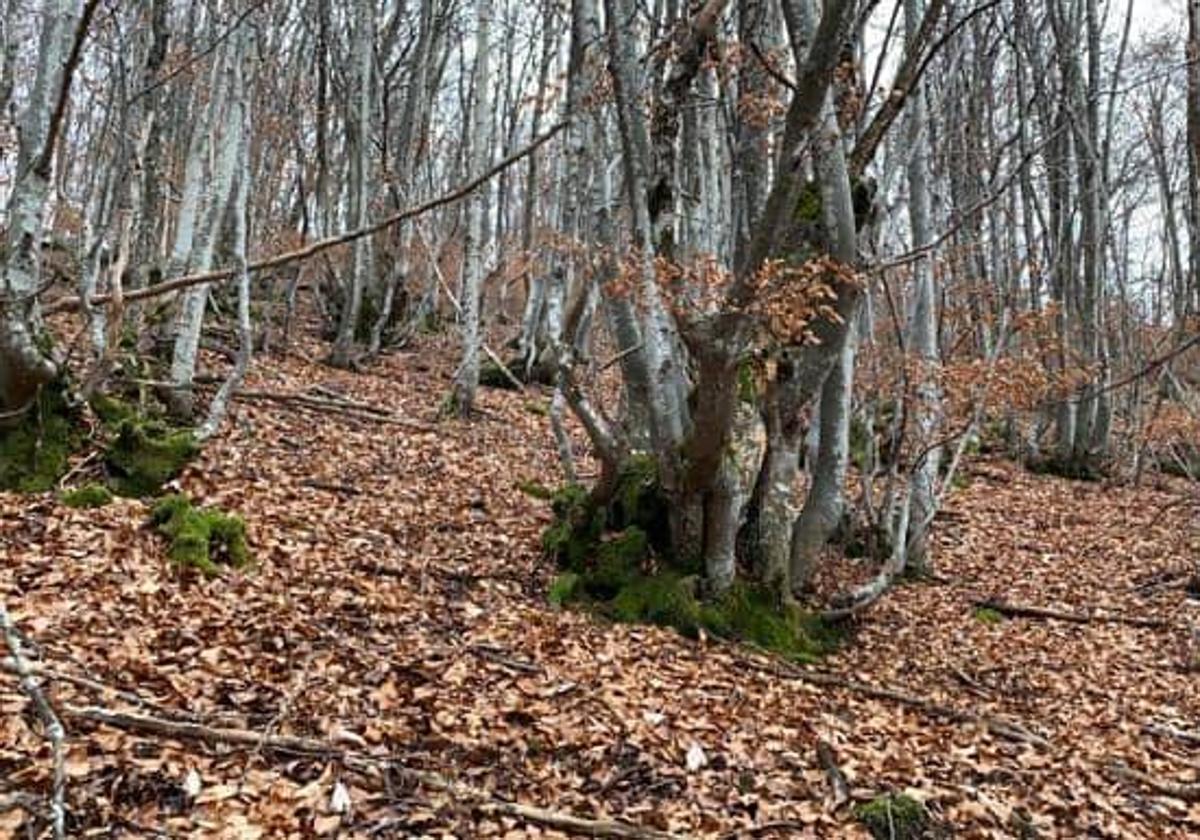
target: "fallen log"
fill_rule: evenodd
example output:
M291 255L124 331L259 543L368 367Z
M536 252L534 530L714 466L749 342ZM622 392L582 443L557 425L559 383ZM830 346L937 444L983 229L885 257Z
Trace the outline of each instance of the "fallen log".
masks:
M471 805L475 812L489 816L507 817L581 835L632 840L681 840L682 836L616 820L594 819L499 799L489 792L457 782L435 773L401 766L386 756L372 756L343 749L324 741L299 736L273 735L244 729L218 728L196 723L174 721L94 706L83 707L67 706L61 711L69 718L90 721L127 731L190 741L336 759L376 790L384 793L395 780L449 794Z
M975 607L992 610L1008 617L1016 617L1055 620L1078 624L1101 623L1113 623L1146 628L1163 628L1171 626L1169 622L1163 620L1096 611L1087 613L1073 612L1022 604L1006 602L996 599L986 599L973 602Z

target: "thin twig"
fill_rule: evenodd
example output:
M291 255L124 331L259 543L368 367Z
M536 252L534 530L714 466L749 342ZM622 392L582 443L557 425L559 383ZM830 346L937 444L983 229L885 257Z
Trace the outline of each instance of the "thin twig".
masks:
M57 840L66 838L64 801L66 780L64 758L65 731L57 715L45 696L33 670L24 658L19 634L4 604L0 601L0 628L3 632L11 657L12 667L18 676L21 689L31 701L45 728L46 736L51 745L53 757L53 787L50 812L54 836Z

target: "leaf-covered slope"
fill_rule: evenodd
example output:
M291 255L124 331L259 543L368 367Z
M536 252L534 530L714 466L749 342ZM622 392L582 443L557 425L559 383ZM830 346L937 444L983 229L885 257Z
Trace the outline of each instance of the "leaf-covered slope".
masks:
M1171 490L1112 488L1030 476L991 462L978 468L935 528L941 581L899 587L866 616L851 643L818 667L843 679L904 691L955 711L1006 718L1047 740L1049 747L1013 741L963 717L951 721L895 700L790 677L759 655L649 627L611 625L548 607L545 595L553 570L539 553L547 506L515 488L519 480L558 484L554 444L540 407L546 394L482 391L482 418L425 432L273 401L240 402L229 427L180 480L184 493L245 518L256 565L212 579L178 575L140 502L121 499L98 509L70 509L51 497L0 496L0 591L46 668L121 689L123 698L59 679L51 684L57 705L131 707L129 693L145 699L144 714L197 717L212 725L322 738L354 751L386 756L526 804L709 837L759 826L759 836L866 836L848 808L829 809L830 786L815 745L827 741L859 802L890 791L907 792L962 836L1059 836L1186 837L1200 830L1200 805L1162 795L1111 766L1114 761L1164 782L1195 780L1200 745L1142 731L1146 725L1200 729L1200 676L1181 670L1198 612L1178 585L1134 592L1149 576L1191 563L1191 509ZM389 796L370 791L339 761L172 741L69 719L68 794L75 829L121 825L131 832L243 837L315 831L406 836L554 836L547 828L470 807L451 794L397 786ZM369 374L346 374L295 359L260 362L248 387L288 393L321 384L415 420L432 421L448 383L452 353L425 346L419 355L395 355ZM0 785L35 793L49 789L49 755L11 675L0 682ZM974 602L989 597L1083 610L1099 607L1168 619L1174 630L1030 620L980 621ZM827 573L826 588L871 571L846 560ZM0 828L13 829L26 815L19 809L0 814Z

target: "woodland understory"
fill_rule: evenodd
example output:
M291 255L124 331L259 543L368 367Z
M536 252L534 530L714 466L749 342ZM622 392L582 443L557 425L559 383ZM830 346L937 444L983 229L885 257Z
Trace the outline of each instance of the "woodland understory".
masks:
M907 794L924 803L945 836L1187 837L1200 830L1194 625L1198 606L1185 589L1195 570L1196 492L1184 479L1151 480L1140 487L1038 476L996 457L973 460L933 530L938 577L899 585L851 630L846 644L814 665L799 666L748 648L549 607L546 595L558 571L540 548L551 511L519 487L562 480L546 418L549 389L483 390L476 420L438 422L439 400L455 370L454 343L434 336L362 373L339 372L319 363L327 346L306 336L289 358L262 358L248 373L247 391L302 395L316 384L412 423L399 433L372 418L250 398L234 406L228 427L177 480L184 493L246 517L254 570L182 577L148 520L151 504L124 498L95 509L68 508L53 495L0 494L0 591L21 596L13 611L66 730L67 811L72 836L102 827L118 836L276 836L357 832L357 836L563 836L540 810L638 827L613 836L866 837L853 808L881 795ZM33 799L0 815L0 825L16 833L51 787L50 751L15 680L0 681L2 800ZM230 743L100 723L96 709L254 733L250 743ZM816 581L818 599L873 574L875 565L830 550ZM1083 619L1003 617L979 601L1042 606ZM847 784L841 801L817 750L828 750ZM311 739L328 752L270 746L276 736ZM438 788L407 772L424 772L487 795Z
M1200 0L1169 8L1136 0L328 0L0 0L0 831L23 837L792 837L1200 837Z

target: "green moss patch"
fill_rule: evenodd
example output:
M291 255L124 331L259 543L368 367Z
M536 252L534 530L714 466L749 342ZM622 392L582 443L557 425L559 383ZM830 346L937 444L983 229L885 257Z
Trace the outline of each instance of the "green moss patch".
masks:
M1062 457L1055 455L1032 459L1028 464L1029 470L1036 474L1052 475L1072 480L1095 482L1102 480L1106 474L1103 468L1096 459L1074 454L1067 457Z
M70 403L67 384L60 380L41 388L32 406L21 416L6 426L0 426L0 489L26 493L46 492L52 489L68 469L70 456L82 444L83 432L78 410Z
M1004 620L1004 616L996 610L986 607L978 607L973 612L974 618L984 624L993 625L1001 624Z
M215 509L196 507L185 494L164 496L152 509L151 520L158 531L170 541L169 555L172 561L181 567L193 567L210 576L218 574L221 564L239 568L251 562L245 536L245 523L241 518Z
M844 641L845 631L796 606L781 602L775 594L759 587L738 583L720 597L704 605L701 614L701 625L714 635L766 649L796 661L809 662L831 653Z
M98 508L109 504L113 499L113 494L105 485L93 483L66 491L60 494L60 500L66 507L85 509Z
M853 810L854 817L863 824L876 840L919 840L932 836L933 822L925 806L911 797L901 794L887 794L857 806Z
M549 590L549 600L556 606L574 604L621 623L646 623L673 628L689 638L703 633L763 648L796 661L809 661L833 650L841 640L841 633L764 589L741 583L719 596L704 600L697 570L669 554L667 522L669 512L659 486L653 460L641 455L628 461L601 499L574 485L555 492L552 503L556 519L543 534L543 546L562 571Z
M516 485L517 489L523 493L533 498L544 501L552 501L555 496L555 492L539 482L534 480L519 480Z
M548 600L554 607L562 607L571 602L576 598L580 582L580 576L573 572L563 572L553 582L548 593Z
M164 484L178 475L186 464L199 453L199 446L190 431L171 427L159 420L134 418L120 420L115 426L114 433L105 453L105 464L110 474L112 487L119 495L137 497L154 495L160 492Z

